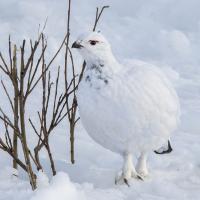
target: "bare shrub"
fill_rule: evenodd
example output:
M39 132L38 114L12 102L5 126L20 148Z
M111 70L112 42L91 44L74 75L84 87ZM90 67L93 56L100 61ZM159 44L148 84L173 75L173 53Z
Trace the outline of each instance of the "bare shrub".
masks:
M19 47L12 43L9 36L9 48L8 57L7 61L0 51L0 69L4 77L11 84L12 91L8 90L7 85L1 80L2 87L8 100L12 113L8 113L0 105L0 118L1 122L4 126L4 133L0 138L0 149L8 153L13 159L13 168L21 167L28 175L32 189L36 189L37 185L37 178L34 169L43 170L43 167L40 160L40 155L41 149L45 148L49 158L52 174L56 175L56 168L49 142L50 136L58 125L65 119L69 125L70 145L70 150L71 164L75 163L74 152L74 137L76 124L80 118L77 118L77 106L76 91L81 80L86 64L84 60L81 72L78 76L75 71L75 67L72 53L69 46L70 36L70 26L71 4L71 0L68 0L68 9L67 32L58 49L47 62L45 54L46 55L48 44L42 31L35 42L23 40L21 46ZM27 119L26 113L28 105L30 106L31 95L35 89L40 84L43 86L38 88L42 93L42 97L40 102L41 108L34 114L37 115L38 123L34 122L31 118ZM60 67L57 68L57 75L55 80L53 82L51 75L51 67L57 57L63 51L65 51L64 74L65 84L64 91L58 91L60 80ZM26 128L31 125L33 131L37 137L37 142L33 150L27 142L27 135L30 135L30 130ZM93 30L94 32L104 9L109 6L103 6L100 11L97 7ZM22 150L23 154L20 156L18 152L19 146ZM72 76L68 75L69 68L72 72Z

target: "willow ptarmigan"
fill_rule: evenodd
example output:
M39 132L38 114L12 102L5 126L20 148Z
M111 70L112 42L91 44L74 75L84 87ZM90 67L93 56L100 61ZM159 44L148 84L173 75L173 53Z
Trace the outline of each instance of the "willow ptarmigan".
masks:
M86 62L86 68L81 82L78 89L77 95L79 111L82 123L89 135L98 143L104 147L123 156L124 162L121 172L116 177L116 183L123 181L128 184L128 180L133 177L142 179L148 175L148 171L146 162L148 152L156 149L162 146L167 141L171 134L176 128L179 121L180 110L179 101L176 92L167 78L160 69L152 65L140 61L136 61L129 65L123 65L118 62L112 53L111 48L109 43L102 34L96 32L92 32L81 36L73 43L72 48L77 48L82 57ZM132 161L132 155L140 153L136 167L134 165Z

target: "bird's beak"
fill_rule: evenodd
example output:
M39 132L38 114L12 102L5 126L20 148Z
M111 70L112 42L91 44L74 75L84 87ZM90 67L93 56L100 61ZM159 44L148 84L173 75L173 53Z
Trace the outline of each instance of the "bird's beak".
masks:
M72 45L72 48L78 48L79 49L83 47L79 42L75 41Z

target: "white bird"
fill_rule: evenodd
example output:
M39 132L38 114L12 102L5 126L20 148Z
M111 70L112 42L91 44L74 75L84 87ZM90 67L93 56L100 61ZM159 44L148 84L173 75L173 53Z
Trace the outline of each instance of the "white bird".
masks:
M79 111L82 123L89 135L98 143L104 147L123 156L124 162L121 172L116 176L116 182L123 181L128 184L128 180L132 177L139 178L143 178L148 175L148 171L146 162L148 152L156 149L162 146L168 139L171 133L176 129L179 119L180 112L177 94L167 78L160 69L154 66L140 61L136 61L130 65L120 65L113 55L110 45L102 34L96 32L92 32L86 35L82 35L78 40L73 43L72 48L77 48L83 58L86 62L86 69L78 89L77 95ZM138 152L140 153L136 167L134 165L132 161L132 156Z

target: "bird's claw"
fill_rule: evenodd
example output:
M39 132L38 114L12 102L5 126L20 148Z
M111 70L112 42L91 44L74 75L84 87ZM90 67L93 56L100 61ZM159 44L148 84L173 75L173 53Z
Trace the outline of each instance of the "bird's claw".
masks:
M123 184L124 183L129 187L130 187L129 180L132 178L130 177L134 178L138 179L139 180L144 181L143 175L142 177L140 174L136 173L132 173L132 174L129 178L129 176L124 175L124 173L123 172L119 172L121 173L117 175L115 179L115 184L117 185L119 183Z
M129 188L130 186L128 181L125 177L124 179L124 182Z
M137 174L137 179L142 180L140 181L144 181L144 178L142 176L138 175Z
M125 178L123 178L124 183L129 187L130 187L129 181ZM117 179L119 180L115 179L115 184L116 186L121 179Z

